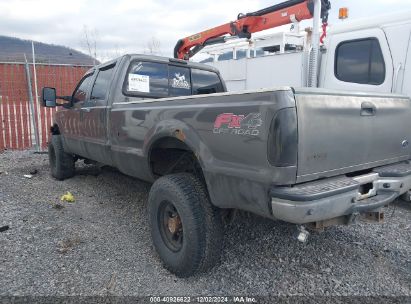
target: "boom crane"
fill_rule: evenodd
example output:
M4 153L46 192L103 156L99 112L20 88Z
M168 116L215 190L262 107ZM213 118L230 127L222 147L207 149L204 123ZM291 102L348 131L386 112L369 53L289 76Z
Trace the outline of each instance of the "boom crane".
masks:
M252 34L258 32L268 29L304 20L313 18L314 14L314 0L289 0L282 3L278 4L250 13L238 15L237 20L206 30L179 40L175 46L174 53L175 58L188 60L206 46L224 42L231 36L250 39ZM330 0L321 0L321 17L323 25L323 33L322 38L324 37L328 18L328 12L331 7Z

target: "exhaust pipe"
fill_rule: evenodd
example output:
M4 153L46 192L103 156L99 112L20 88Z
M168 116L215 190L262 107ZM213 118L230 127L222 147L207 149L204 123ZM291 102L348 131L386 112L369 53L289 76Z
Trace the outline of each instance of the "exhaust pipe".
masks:
M320 38L321 16L321 10L322 0L314 0L313 28L312 39L312 49L310 55L309 61L308 76L308 87L318 87L318 64L319 48Z

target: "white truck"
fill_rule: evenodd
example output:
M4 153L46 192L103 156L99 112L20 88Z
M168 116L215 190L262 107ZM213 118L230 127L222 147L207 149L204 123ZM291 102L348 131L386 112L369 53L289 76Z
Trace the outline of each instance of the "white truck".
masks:
M317 82L319 87L327 89L381 93L398 93L411 96L411 11L390 15L350 21L346 20L334 26L329 26L327 35L319 50L318 60L315 66L318 72ZM278 33L250 39L236 39L223 44L207 46L202 51L202 61L207 63L218 69L225 80L228 91L266 88L286 85L296 87L302 87L309 86L308 79L309 59L312 48L310 31L299 32L299 23L294 23L290 32Z

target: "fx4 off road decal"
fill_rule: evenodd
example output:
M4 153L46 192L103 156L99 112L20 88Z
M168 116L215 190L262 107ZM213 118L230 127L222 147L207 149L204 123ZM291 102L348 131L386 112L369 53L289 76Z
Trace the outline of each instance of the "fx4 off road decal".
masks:
M213 133L219 134L221 133L226 134L245 135L258 136L260 132L259 127L263 125L263 121L261 118L261 113L251 113L247 115L236 115L232 113L223 113L218 115L214 123Z

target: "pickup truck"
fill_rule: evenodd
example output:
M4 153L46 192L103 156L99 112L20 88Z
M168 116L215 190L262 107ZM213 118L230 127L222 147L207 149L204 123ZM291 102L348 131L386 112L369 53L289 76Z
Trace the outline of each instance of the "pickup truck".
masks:
M153 243L165 267L178 276L186 277L208 269L217 263L221 249L225 219L232 210L243 210L268 218L319 229L335 224L351 224L362 214L378 222L383 217L382 208L411 188L410 138L411 122L411 104L408 97L391 94L342 92L321 89L281 87L261 90L227 93L225 85L216 69L207 65L162 57L139 55L127 55L90 69L81 80L66 103L58 104L55 88L43 88L42 101L45 107L63 106L57 111L51 128L52 138L49 144L49 157L52 176L60 180L72 177L75 173L75 162L80 159L115 167L124 174L153 183L149 195L148 209Z

